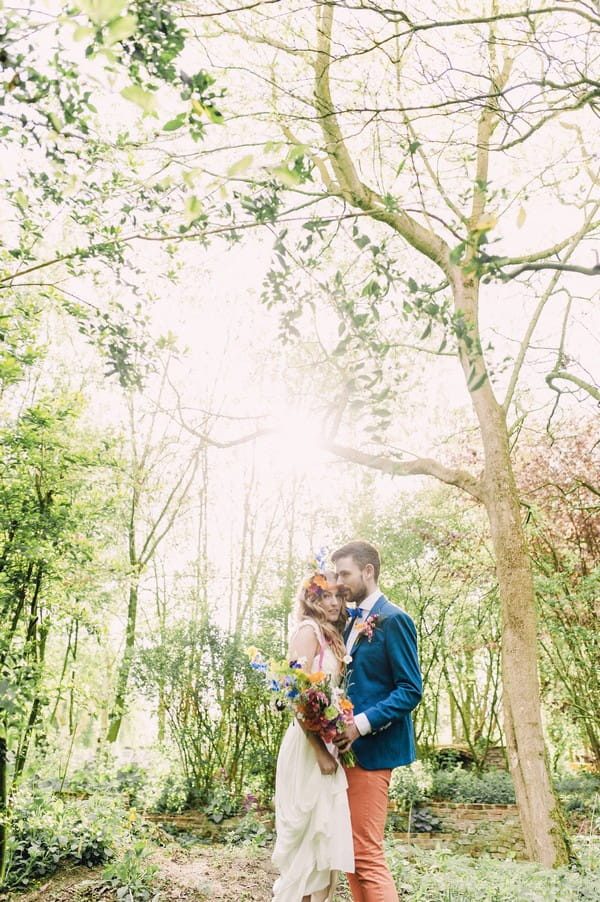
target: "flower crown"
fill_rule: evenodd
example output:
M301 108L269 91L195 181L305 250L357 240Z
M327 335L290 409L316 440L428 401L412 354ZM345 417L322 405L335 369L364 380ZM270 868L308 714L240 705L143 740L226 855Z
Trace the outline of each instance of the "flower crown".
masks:
M340 583L335 582L331 583L327 580L327 574L319 570L315 570L313 574L312 572L302 584L302 590L314 598L320 598L328 592L332 593L345 591L345 587Z
M309 594L320 598L325 593L334 591L338 586L329 584L325 573L319 571L315 571L310 575L302 585L303 590Z

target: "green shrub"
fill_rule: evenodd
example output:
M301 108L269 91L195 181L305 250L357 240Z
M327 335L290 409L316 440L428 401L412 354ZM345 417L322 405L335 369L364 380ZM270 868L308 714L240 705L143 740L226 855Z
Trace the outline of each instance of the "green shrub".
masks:
M225 769L231 791L238 796L250 785L258 785L260 793L272 794L277 753L287 721L272 707L272 695L266 687L264 678L250 666L244 643L208 621L192 623L184 619L162 632L157 645L140 649L133 668L132 680L139 692L156 704L159 694L166 713L169 734L177 750L180 767L185 773L199 803L209 806L214 773L221 767Z
M425 833L429 833L441 831L443 827L441 819L427 806L411 808L408 825L410 832Z
M387 858L402 898L410 898L411 902L517 902L595 902L598 897L598 874L600 870L600 851L588 852L581 869L563 867L551 871L536 864L486 858L474 858L453 854L446 850L423 852L415 851L408 860L392 845L388 850Z
M557 776L555 782L555 787L559 792L574 793L590 798L600 792L600 774L587 771L580 771L576 773L565 773Z
M586 832L596 832L600 826L600 775L586 772L582 772L578 774L565 774L556 778L554 785L564 806L570 827L573 831Z
M104 862L112 856L115 845L128 835L131 816L119 806L114 799L100 798L85 800L65 800L53 794L42 794L29 788L21 790L11 806L9 824L8 865L5 883L9 888L24 887L34 880L53 872L64 861L91 866Z
M179 814L191 806L194 801L194 791L188 779L181 773L171 772L154 786L147 787L142 797L146 809L156 813Z
M122 856L110 863L103 873L103 879L115 890L119 902L144 902L152 897L151 885L160 869L156 865L150 864L147 860L151 853L143 841L138 841L124 852Z
M127 794L130 804L138 804L141 792L148 782L148 776L145 770L136 762L121 765L109 750L102 749L83 766L73 771L64 782L64 789L73 792L80 792L92 794L115 795Z
M598 798L600 794L600 775L586 772L582 772L578 774L567 774L558 776L554 782L554 787L566 804L568 800L577 800L577 806L588 809L598 805Z
M240 803L232 791L228 782L226 773L221 770L218 774L214 775L211 789L209 790L206 802L202 809L203 813L212 821L217 824L225 818L231 817L240 810Z
M439 770L434 772L432 778L431 795L434 799L466 803L511 804L515 802L514 787L510 775L506 772L501 770L484 772L480 774L458 768L451 770Z
M388 814L386 824L386 831L388 834L397 832L416 833L432 833L439 832L444 830L443 821L427 806L419 806L415 805L410 807L406 812L390 811Z
M237 846L241 844L262 847L270 843L274 838L273 825L262 820L257 813L256 809L252 808L247 811L234 828L226 832L225 836L225 840L228 844Z
M390 799L395 802L401 808L407 811L412 806L423 802L431 798L432 779L432 772L429 764L418 761L406 767L397 768L393 771L389 791Z
M501 770L492 770L480 773L458 767L433 770L429 763L418 761L407 767L398 768L394 770L390 787L390 797L401 808L407 811L412 805L419 806L433 799L443 801L466 803L510 804L515 802L514 788L510 774Z

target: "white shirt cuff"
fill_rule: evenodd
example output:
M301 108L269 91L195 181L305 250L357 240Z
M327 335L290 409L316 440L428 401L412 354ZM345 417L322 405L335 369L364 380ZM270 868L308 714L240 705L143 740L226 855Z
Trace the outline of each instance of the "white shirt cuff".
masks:
M372 728L370 723L365 713L360 713L354 716L354 722L361 736L367 735L372 732Z

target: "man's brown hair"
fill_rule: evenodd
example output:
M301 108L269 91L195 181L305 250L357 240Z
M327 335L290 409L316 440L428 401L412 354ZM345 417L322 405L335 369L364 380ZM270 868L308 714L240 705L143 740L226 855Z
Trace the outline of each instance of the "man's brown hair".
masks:
M334 563L340 558L350 556L362 570L368 564L372 564L374 572L375 581L377 582L380 574L380 556L376 547L367 541L361 540L354 540L347 543L333 553L330 557Z

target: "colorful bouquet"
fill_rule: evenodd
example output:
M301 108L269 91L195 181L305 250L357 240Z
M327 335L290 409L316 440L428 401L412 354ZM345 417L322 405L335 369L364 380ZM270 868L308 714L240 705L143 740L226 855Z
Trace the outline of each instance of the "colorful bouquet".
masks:
M310 673L304 671L301 663L296 661L266 662L260 652L255 648L249 648L248 652L252 668L263 673L269 688L276 692L278 707L288 709L300 720L307 730L316 733L326 742L331 742L335 737L343 734L353 719L353 704L347 696L342 686L332 685L331 676L321 671ZM354 753L351 749L339 755L342 763L347 766L353 766L357 762Z

